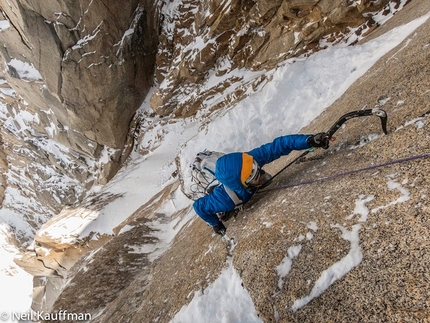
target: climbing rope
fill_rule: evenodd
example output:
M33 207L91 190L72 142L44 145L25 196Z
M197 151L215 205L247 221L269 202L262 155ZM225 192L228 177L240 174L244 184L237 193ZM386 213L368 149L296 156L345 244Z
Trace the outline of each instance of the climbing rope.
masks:
M345 176L357 173L371 170L384 167L402 163L421 159L425 158L430 157L430 153L423 153L425 154L416 155L395 160L383 163L362 168L339 173L318 178L297 183L280 186L274 188L266 189L256 192L261 193L278 190L290 188L299 186L312 184L317 182L321 182L327 180Z

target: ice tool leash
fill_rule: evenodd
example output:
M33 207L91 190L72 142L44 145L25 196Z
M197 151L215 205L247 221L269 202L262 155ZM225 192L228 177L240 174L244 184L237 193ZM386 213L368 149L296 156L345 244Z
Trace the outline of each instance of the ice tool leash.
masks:
M387 132L386 128L387 124L387 113L383 110L379 108L374 108L372 109L368 109L353 111L345 114L338 119L331 127L327 132L329 139L331 140L334 134L344 123L350 119L358 117L369 116L376 116L380 118L381 122L382 129L385 135ZM296 158L285 166L279 171L275 174L264 184L259 188L258 192L262 192L261 190L267 187L273 180L275 178L280 174L286 169L308 154L314 150L314 148L309 148Z

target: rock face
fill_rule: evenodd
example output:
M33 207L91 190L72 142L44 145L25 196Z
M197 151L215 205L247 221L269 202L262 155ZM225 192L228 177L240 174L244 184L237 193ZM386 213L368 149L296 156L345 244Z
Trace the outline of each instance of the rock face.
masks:
M263 322L428 322L430 293L428 269L430 261L429 244L430 225L429 208L430 158L423 158L287 189L280 186L358 169L428 152L430 139L429 42L430 25L428 21L384 57L303 132L309 133L316 129L327 129L341 114L366 106L383 105L389 116L389 134L361 145L361 135L381 132L378 118L350 120L337 134L338 138L328 151L315 152L313 157L283 172L271 185L275 189L256 196L236 218L227 222L227 233L238 242L230 255L224 240L211 234L211 230L200 219L190 223L176 236L170 249L141 273L136 273L134 263L144 264L145 253L138 259L128 252L134 231L123 232L89 261L82 260L72 271L69 282L53 307L54 311L64 310L77 313L95 313L92 322L169 322L182 307L190 302L194 293L200 290L202 294L230 261L241 277ZM384 26L384 30L403 24L430 11L430 2L424 0L412 2ZM153 216L158 210L143 208L134 215L133 226L145 228L149 211ZM100 272L112 273L120 270L121 291L116 283L113 287L118 297L111 295L110 282ZM331 266L341 261L358 260L353 269L343 276ZM287 276L279 277L276 269L288 255L292 266ZM293 159L294 154L268 165L267 171L274 173ZM322 292L317 291L318 283L328 277L329 287ZM125 273L124 253L131 257L129 275ZM76 295L91 299L91 303L79 302ZM290 248L301 249L291 259ZM309 303L303 305L310 294Z
M2 111L2 133L4 162L0 166L11 174L1 187L15 189L25 199L34 201L30 207L25 207L17 200L7 201L6 206L24 214L35 229L59 212L63 206L79 203L90 186L106 183L116 172L130 151L133 138L133 117L153 82L154 70L158 86L150 99L153 110L159 115L190 116L201 110L203 114L238 101L249 93L248 89L265 82L265 76L258 72L272 68L282 60L319 49L328 41L347 38L351 41L372 26L372 15L364 15L385 5L389 0L373 1L315 1L242 1L238 2L185 0L172 2L140 0L129 1L126 5L113 1L48 1L14 0L0 2L3 17L10 25L0 33L2 63L5 81L14 90L13 95L4 99ZM234 69L244 69L256 71L255 78L245 79L228 77ZM225 80L212 86L208 81L214 73ZM33 221L31 214L39 214L39 220ZM350 36L346 31L359 26Z
M28 226L36 239L17 262L34 275L54 277L52 285L59 286L58 277L65 275L81 255L111 239L106 237L88 245L90 239L64 244L48 234L58 220L83 216L78 206L97 205L98 200L84 200L90 188L107 183L117 171L133 147L133 140L138 137L139 121L134 116L154 82L157 86L149 100L154 112L160 116L182 117L200 114L206 116L218 109L230 106L250 93L267 80L264 72L274 67L281 61L324 48L327 42L345 41L352 44L374 26L372 13L391 1L304 0L184 1L164 1L134 0L125 2L96 0L68 1L0 0L2 18L0 36L1 47L0 103L0 200L2 207L12 212L16 222ZM255 73L250 79L231 76L238 68ZM26 248L29 244L29 237L16 231L17 238ZM130 283L137 273L123 281ZM394 8L401 1L393 1ZM220 247L216 255L223 254Z
M19 60L31 64L40 72L44 85L40 91L23 91L18 92L23 98L41 110L51 109L62 129L69 128L61 141L60 136L54 138L81 152L95 156L99 146L105 145L114 148L123 148L131 119L152 83L155 55L157 43L157 8L143 1L131 1L126 5L113 1L82 1L78 2L62 1L47 1L42 4L36 1L11 1L2 7L4 14L13 26L4 34L2 55L8 67L7 81L18 89L24 81L16 72L11 60ZM12 41L21 38L21 43Z
M164 16L164 27L161 32L159 53L157 60L156 78L160 85L151 98L151 106L158 114L167 115L171 113L177 116L189 116L204 108L214 109L218 107L228 106L246 96L246 88L243 84L244 79L227 77L231 70L242 68L255 71L273 68L283 60L323 48L327 42L334 42L347 39L351 42L374 25L371 15L364 15L368 12L374 12L389 1L302 0L216 1L206 1L184 0L175 8L171 8L171 14ZM217 92L231 91L232 88L236 88L235 94L229 97L227 102L211 101ZM212 86L208 81L211 70L218 76L225 78L225 82ZM257 77L251 83L254 87L265 80ZM350 29L361 26L352 35Z
M14 0L0 2L1 18L0 45L0 142L0 202L7 215L8 223L22 246L28 248L15 261L35 277L52 277L48 285L66 275L67 271L81 255L105 242L102 236L95 244L82 241L68 245L55 245L56 240L36 235L37 231L50 220L64 216L74 216L65 206L73 206L77 209L91 187L104 184L115 174L132 148L134 115L152 85L158 41L159 5L158 1L136 0L124 2L112 1L51 1ZM35 296L41 307L48 306L42 293L40 300ZM17 228L26 228L25 233Z
M79 202L87 189L94 185L106 183L116 172L128 153L132 137L128 136L132 119L152 84L158 40L158 2L137 0L120 3L116 1L51 1L13 0L0 2L3 22L8 21L9 26L0 32L0 50L3 78L14 91L4 98L1 114L2 130L1 136L3 145L0 155L0 167L10 173L9 180L3 179L3 186L18 190L24 199L34 199L32 210L19 209L19 203L8 202L6 206L20 213L36 214L46 214L31 226L36 229L50 217L60 211L63 206Z

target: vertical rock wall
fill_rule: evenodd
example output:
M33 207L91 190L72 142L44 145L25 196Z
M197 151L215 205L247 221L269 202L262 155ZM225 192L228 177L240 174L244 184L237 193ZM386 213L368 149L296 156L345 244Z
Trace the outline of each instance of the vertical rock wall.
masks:
M375 12L389 2L389 0L374 1L368 0L355 1L349 0L278 0L206 1L184 0L168 4L161 34L156 76L160 86L151 97L151 106L155 112L163 115L174 114L178 116L189 116L204 108L218 108L242 100L247 90L239 85L245 81L239 78L228 77L229 72L236 69L243 69L257 71L272 69L283 60L313 52L322 48L329 42L343 41L347 40L351 42L375 25L370 12ZM210 100L216 93L236 92L231 102L215 102ZM210 80L211 74L225 79L224 84L213 85L214 81ZM247 82L252 86L265 80L256 78L255 82Z
M1 0L0 4L1 20L10 24L0 32L0 59L2 84L11 88L11 96L3 96L0 115L2 146L0 167L9 173L8 178L3 180L3 187L13 188L26 199L34 199L34 209L27 213L46 213L46 208L54 214L64 205L75 203L87 188L93 185L106 183L116 172L128 153L130 122L152 84L158 40L159 1L135 0L125 2L93 0L75 1ZM20 212L17 201L10 201L3 206L16 209ZM34 227L38 226L47 219L43 218Z

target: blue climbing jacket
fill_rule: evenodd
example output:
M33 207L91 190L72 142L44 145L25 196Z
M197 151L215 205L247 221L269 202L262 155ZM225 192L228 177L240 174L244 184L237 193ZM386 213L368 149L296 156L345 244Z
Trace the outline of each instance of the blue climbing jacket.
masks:
M254 193L241 184L242 155L240 152L225 154L217 160L215 174L217 180L234 191L241 200L246 204ZM261 167L289 153L294 150L301 150L309 148L307 141L310 135L287 135L276 138L273 142L265 144L248 152L258 164ZM227 212L235 209L235 204L229 196L223 186L221 185L216 187L212 193L196 200L193 205L195 212L205 221L212 226L217 225L220 221L215 213L222 212Z

